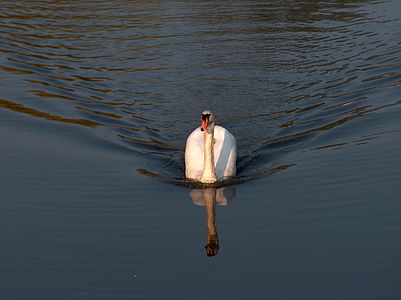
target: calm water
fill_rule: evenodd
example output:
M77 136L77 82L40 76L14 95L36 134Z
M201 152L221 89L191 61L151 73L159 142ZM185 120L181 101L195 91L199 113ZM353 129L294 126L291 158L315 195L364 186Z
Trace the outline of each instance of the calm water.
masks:
M2 1L0 9L0 295L1 299L401 299L401 2L394 1L268 1L78 1ZM218 123L236 135L238 146L238 176L223 190L217 190L217 205L201 190L194 190L184 179L183 149L187 135L199 125L200 112L207 107L214 112ZM220 247L218 255L210 258L205 255L207 223L214 208Z

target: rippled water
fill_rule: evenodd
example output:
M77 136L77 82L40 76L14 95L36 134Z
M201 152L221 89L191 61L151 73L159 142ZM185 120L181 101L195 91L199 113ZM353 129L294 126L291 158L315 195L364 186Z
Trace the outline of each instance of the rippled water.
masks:
M210 293L197 293L195 287L183 289L194 298L213 297L232 299L248 294L227 288L236 280L229 266L244 263L248 276L242 286L253 290L253 298L274 297L326 298L333 296L399 298L400 258L401 139L400 107L401 101L401 3L395 1L332 1L325 3L314 1L231 1L133 1L3 1L0 10L0 104L3 156L2 181L7 183L2 204L4 244L2 282L9 272L17 283L23 277L21 266L28 259L31 272L39 272L39 278L49 280L51 272L35 267L38 252L53 259L52 265L78 257L86 269L59 271L66 276L50 295L63 293L70 298L112 296L119 289L119 298L179 297L180 283L168 281L168 289L162 283L157 266L171 268L159 252L125 252L125 247L137 247L137 236L130 245L124 243L133 231L158 236L150 242L151 247L164 247L163 221L169 223L168 237L179 242L183 225L167 219L164 214L181 218L194 208L180 205L172 199L184 198L185 190L169 183L188 185L184 177L183 150L186 136L199 125L200 112L207 107L215 113L217 122L235 135L238 143L238 176L230 184L248 183L237 186L237 200L241 209L224 212L233 223L226 223L226 231L247 234L254 240L263 235L275 233L274 254L284 259L279 236L292 233L291 225L297 224L310 234L327 225L327 220L341 232L352 231L355 235L326 240L331 249L323 248L321 239L307 245L328 264L334 279L330 291L336 286L335 264L343 259L368 273L332 295L310 288L325 270L317 269L303 289L294 282L296 273L304 276L293 252L286 265L275 265L268 271L246 264L247 258L230 256L224 260L222 250L217 258L224 261L212 271L228 281L220 281L221 288L212 287ZM105 231L117 245L117 256L153 261L154 265L138 263L143 272L150 266L147 279L141 286L129 287L128 283L107 279L109 290L99 287L100 258L106 255L82 256L91 247L87 237L97 231ZM55 256L28 244L24 250L18 248L27 234L51 239L57 236L62 244L70 240L82 245L76 253L55 249ZM124 219L125 224L96 222L82 236L78 234L81 228L68 219L69 213L91 214L94 219ZM34 294L24 294L15 282L14 288L4 287L6 299L30 299L43 294L46 288L26 288ZM392 264L366 256L366 262L344 259L357 256L357 252L347 252L352 245L367 247L383 259L391 257ZM376 235L353 231L354 220L359 220L356 228L375 228L377 235L387 232L390 236L383 242L388 248L374 248ZM248 248L260 262L265 259L257 249L273 246L268 239ZM68 293L66 287L77 286L72 277L94 276L76 291ZM49 229L55 215L52 208L57 207L57 214L71 226ZM254 285L266 271L274 287L269 294L263 284ZM188 266L203 273L205 261L190 256ZM105 200L96 203L87 199L106 196L110 189L116 195L113 204ZM165 292L146 292L151 284L152 274ZM384 280L373 293L366 284L377 279L372 270ZM120 270L125 261L115 257L106 270ZM192 216L185 226L198 228L205 220ZM172 267L181 261L173 257L170 275L184 281ZM337 198L323 207L314 198ZM238 218L251 228L232 228ZM34 203L14 190L23 187ZM268 195L283 202L259 202ZM305 201L292 203L291 191ZM43 221L35 234L28 229ZM257 217L260 211L269 211L273 215ZM292 285L294 294L279 288ZM382 208L390 214L371 215ZM134 219L127 211L143 212ZM170 199L173 207L165 206L164 199ZM35 218L44 213L46 222ZM180 273L193 274L187 269L180 269ZM239 240L234 234L227 242ZM358 218L364 209L369 213ZM344 267L338 274L350 271ZM309 249L300 247L298 253Z

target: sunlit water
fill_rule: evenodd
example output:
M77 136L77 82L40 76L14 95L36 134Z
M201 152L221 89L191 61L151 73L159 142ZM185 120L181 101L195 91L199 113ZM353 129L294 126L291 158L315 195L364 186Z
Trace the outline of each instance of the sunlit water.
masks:
M371 215L381 210L401 214L401 180L401 4L397 1L308 2L208 1L147 2L113 1L3 1L0 8L0 110L3 154L1 176L5 185L2 206L1 282L10 274L16 285L3 286L5 299L45 299L44 295L68 295L68 299L92 297L140 299L147 298L245 298L247 288L253 290L253 298L277 297L324 298L333 296L349 298L394 297L401 295L400 222L394 214ZM217 202L226 206L231 201L242 203L241 210L229 212L225 230L227 249L231 240L246 247L261 262L264 258L261 248L276 246L272 251L288 261L288 266L274 265L267 276L274 287L269 293L259 281L261 270L242 257L230 256L224 261L224 250L215 258L223 261L213 272L224 280L206 292L171 281L159 294L157 284L150 293L152 278L162 287L158 265L171 269L170 277L183 280L174 269L184 251L193 253L200 249L177 245L165 246L168 238L176 243L182 238L182 227L195 229L204 223L203 212L195 211L199 217L179 224L164 215L187 216L192 208L173 201L189 193L179 185L194 187L184 177L183 152L186 138L200 123L200 112L207 108L214 112L218 123L234 133L238 146L238 173L236 178L222 184L235 187L229 198ZM293 254L288 257L279 246L281 237L295 224L310 234L330 224L341 232L349 232L357 219L357 228L376 228L378 237L385 232L389 235L383 242L388 248L373 248L375 236L360 232L327 240L330 250L320 240L299 247L299 254L310 248L327 263L330 273L343 258L368 275L360 275L341 291L325 294L323 289L313 292L310 282L318 280L324 269L315 269L304 289L294 282L297 272L305 278ZM93 244L102 247L100 241L114 243L116 253L106 266L109 272L124 269L124 256L136 261L153 260L153 264L139 262L135 267L150 276L138 286L100 274L106 254L91 255ZM60 281L50 291L27 283L26 273L39 273L38 278L49 281L58 262L65 266L73 261L86 267L59 270ZM243 295L229 288L230 282L236 282L230 266L238 264L247 269ZM32 245L48 238L62 244L79 243L79 250L39 250ZM81 229L69 215L91 214L95 222L80 236ZM358 261L358 253L344 250L356 246L375 253L380 261ZM188 268L182 273L204 272L204 261L187 255ZM276 238L255 242L239 241L235 233L254 239L276 232ZM164 248L177 254L170 263L155 249ZM71 226L52 227L56 206L58 216ZM373 292L365 285L376 280L373 269L383 280ZM37 267L38 257L50 257L49 269ZM291 192L311 202L293 202L293 196L280 197ZM149 246L139 242L147 235L157 234ZM326 205L315 201L333 196L337 200ZM101 198L113 190L115 202ZM238 219L250 228L233 228ZM107 223L108 218L126 220L122 223ZM28 245L23 242L26 235L35 237ZM82 274L93 277L78 284ZM142 232L133 239L127 238L133 232ZM92 234L100 239L88 243ZM272 216L256 217L263 211ZM27 195L37 195L27 203ZM88 201L97 196L103 201ZM351 271L345 267L338 274ZM358 218L364 209L369 213Z

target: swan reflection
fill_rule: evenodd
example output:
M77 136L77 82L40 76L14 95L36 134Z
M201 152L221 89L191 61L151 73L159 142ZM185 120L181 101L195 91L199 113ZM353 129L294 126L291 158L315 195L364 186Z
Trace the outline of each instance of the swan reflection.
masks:
M192 199L194 204L200 206L204 206L206 210L207 235L207 239L205 247L207 256L214 256L218 254L219 248L219 242L216 223L216 204L223 206L227 206L230 201L235 198L236 194L236 189L232 186L228 186L230 187L215 188L195 189L191 190L190 195Z

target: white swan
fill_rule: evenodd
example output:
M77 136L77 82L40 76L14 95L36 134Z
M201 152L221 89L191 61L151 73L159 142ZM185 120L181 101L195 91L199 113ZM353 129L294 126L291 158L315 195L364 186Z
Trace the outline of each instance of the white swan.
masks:
M215 125L215 119L213 113L208 110L202 111L201 122L201 127L194 130L189 136L186 143L185 156L185 174L188 179L199 181L203 183L214 183L218 180L224 179L236 175L236 166L237 152L236 141L233 135L223 127Z

